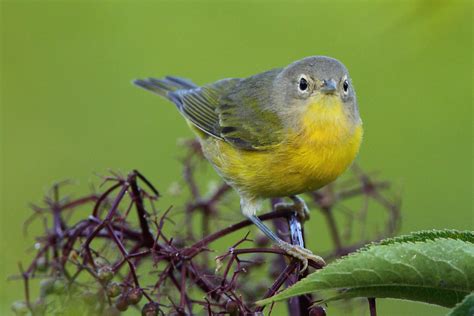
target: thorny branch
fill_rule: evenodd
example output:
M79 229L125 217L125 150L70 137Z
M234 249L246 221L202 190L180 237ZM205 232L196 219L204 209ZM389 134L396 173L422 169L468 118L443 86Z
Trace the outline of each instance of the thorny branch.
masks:
M226 226L221 225L231 190L224 182L208 194L203 194L196 178L200 180L197 166L204 160L197 141L190 141L185 144L188 150L183 162L184 172L184 183L191 195L183 207L185 218L177 221L179 209L175 208L159 211L156 204L160 194L148 179L135 169L126 176L115 174L104 178L104 184L110 184L101 194L95 193L74 199L60 197L60 191L65 183L54 184L50 194L44 200L44 206L33 206L33 216L24 223L29 226L34 219L42 218L46 226L44 235L37 237L36 254L26 269L19 265L25 289L24 301L16 302L13 307L16 312L26 311L34 315L42 315L71 308L82 308L86 314L115 315L129 308L140 309L143 315L188 315L205 312L209 315L259 315L264 311L270 315L273 307L254 306L256 300L272 296L285 286L289 286L307 275L308 271L300 274L300 263L271 245L263 235L257 235L254 241L248 238L249 233L236 241L229 235L250 226L252 222L245 220ZM309 194L312 206L320 211L326 219L329 233L333 242L333 250L324 256L328 261L356 250L368 241L395 234L399 224L399 200L391 201L383 192L389 188L389 182L379 181L354 166L352 182L339 182ZM262 221L272 221L280 237L294 244L304 246L304 225L292 211L273 211L259 216ZM349 243L354 225L358 220L363 227L367 217L369 199L377 203L388 216L384 228L369 239L365 236ZM318 299L306 295L288 301L288 310L291 315L325 315L324 308L312 303ZM360 211L348 210L344 202L357 197L362 198L364 207ZM39 298L32 302L31 283L35 279L41 279ZM217 242L232 244L224 253L215 246ZM370 314L375 316L375 299L369 299ZM349 218L350 226L339 224L341 216ZM222 254L214 259L209 258L209 253L218 251ZM311 269L321 269L317 263L310 262ZM351 228L343 235L340 230L342 226ZM75 302L82 300L85 304L67 304L68 300ZM311 233L315 239L325 232ZM60 298L61 304L53 304L55 298ZM195 228L200 216L200 228Z

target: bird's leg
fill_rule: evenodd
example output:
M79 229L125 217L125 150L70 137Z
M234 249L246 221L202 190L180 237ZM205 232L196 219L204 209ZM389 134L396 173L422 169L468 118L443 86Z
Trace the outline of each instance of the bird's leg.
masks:
M281 249L285 251L288 254L302 261L303 267L302 271L306 270L308 264L308 260L312 260L322 265L325 265L325 262L323 258L314 254L309 250L298 245L293 245L289 243L282 240L255 215L249 215L248 217L261 231Z
M276 204L275 206L275 210L278 211L284 211L291 210L296 212L300 221L303 222L309 219L310 217L310 213L308 208L304 200L297 196L290 196L290 198L293 202L294 203L289 203L281 202Z

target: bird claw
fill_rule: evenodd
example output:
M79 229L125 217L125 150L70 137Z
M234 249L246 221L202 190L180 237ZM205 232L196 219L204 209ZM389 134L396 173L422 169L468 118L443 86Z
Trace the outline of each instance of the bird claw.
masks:
M323 266L326 265L326 264L323 258L314 254L309 250L300 246L296 245L293 245L286 242L282 242L277 245L288 254L295 258L299 260L303 263L303 267L300 272L304 272L307 269L308 265L308 260L311 260Z
M278 211L288 211L288 210L296 212L300 221L303 222L310 219L310 213L309 209L304 201L304 200L297 196L290 197L293 201L293 203L289 203L281 202L276 204L275 206L275 210Z

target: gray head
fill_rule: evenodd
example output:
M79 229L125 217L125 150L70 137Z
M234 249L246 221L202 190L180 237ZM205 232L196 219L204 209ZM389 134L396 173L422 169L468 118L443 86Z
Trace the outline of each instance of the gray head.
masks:
M275 97L274 104L284 105L292 107L292 113L299 106L303 112L305 107L316 99L333 98L338 98L344 105L345 111L349 117L355 121L359 121L358 107L355 92L347 69L342 63L335 59L323 56L312 56L297 61L289 65L282 70L275 79L273 88Z

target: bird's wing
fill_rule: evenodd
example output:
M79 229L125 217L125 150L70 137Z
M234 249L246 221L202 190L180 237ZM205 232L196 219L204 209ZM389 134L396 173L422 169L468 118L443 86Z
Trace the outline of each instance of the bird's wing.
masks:
M276 69L244 79L225 79L218 82L200 87L185 79L174 77L166 77L162 79L151 78L143 80L134 80L135 84L145 89L167 98L175 103L180 112L185 117L198 128L209 135L225 141L239 148L251 150L264 150L283 141L283 124L272 106L272 87L275 78L281 70Z
M251 150L264 150L283 141L283 130L281 120L271 107L271 89L273 81L279 70L274 70L269 72L245 79L227 79L195 89L171 91L168 96L178 107L183 115L201 130L212 136L223 140L239 148Z
M184 116L197 127L204 132L215 137L222 138L219 133L219 128L218 124L219 120L216 110L218 103L219 96L225 86L230 86L230 80L228 84L216 85L212 87L199 87L186 79L168 76L161 79L151 78L134 80L134 84L138 86L168 99L174 102L181 114Z
M185 117L198 128L209 135L223 140L223 138L220 133L219 116L216 111L216 109L219 105L220 94L223 92L220 86L213 87L207 86L191 89L179 90L168 93L168 98L176 104L181 114ZM232 84L230 82L226 85Z

